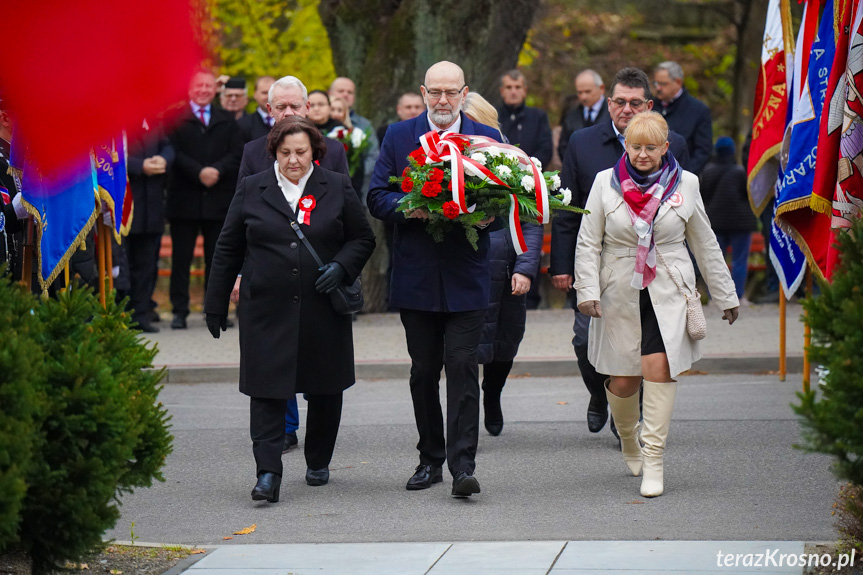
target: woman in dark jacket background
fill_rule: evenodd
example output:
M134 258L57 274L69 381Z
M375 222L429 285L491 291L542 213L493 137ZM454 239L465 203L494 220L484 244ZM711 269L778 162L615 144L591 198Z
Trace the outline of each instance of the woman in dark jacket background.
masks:
M308 402L305 447L308 485L326 485L342 411L342 392L355 382L351 315L336 315L328 295L337 285L353 283L374 249L374 235L348 177L313 164L327 151L322 135L308 119L291 115L275 125L268 138L268 149L276 159L273 169L245 178L236 192L217 244L205 302L208 329L216 339L225 328L230 294L241 268L244 276L240 288L240 392L250 396L250 428L258 480L251 497L255 500L278 501L281 480L285 401L305 392ZM292 221L297 223L325 264L320 269L292 227Z
M489 254L491 277L490 299L477 356L479 364L483 364L483 379L482 383L484 415L484 424L488 432L494 436L500 435L504 424L500 397L524 334L526 325L527 295L539 266L544 231L537 223L522 221L522 229L528 250L517 256L507 227L489 233L490 245ZM470 92L466 98L463 110L466 115L473 120L500 130L497 110L477 92ZM501 133L502 140L509 142Z
M723 255L731 246L731 273L738 299L745 305L746 301L744 295L748 269L748 260L750 251L751 235L757 228L756 218L751 209L747 189L747 176L745 168L736 162L734 141L728 137L720 137L715 144L715 156L708 162L700 176L700 187L707 214Z

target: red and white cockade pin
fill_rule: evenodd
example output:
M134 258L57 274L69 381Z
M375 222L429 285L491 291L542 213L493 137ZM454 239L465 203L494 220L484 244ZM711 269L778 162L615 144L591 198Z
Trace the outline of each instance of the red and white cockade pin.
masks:
M310 225L310 214L316 205L316 201L314 197L310 195L302 197L299 201L298 223L307 225Z
M667 200L669 205L673 207L680 207L683 203L683 196L679 191L675 191Z

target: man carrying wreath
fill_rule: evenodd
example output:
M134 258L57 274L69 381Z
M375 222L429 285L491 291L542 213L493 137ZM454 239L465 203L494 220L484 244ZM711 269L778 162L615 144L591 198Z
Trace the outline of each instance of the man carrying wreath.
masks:
M420 137L431 130L444 137L455 133L484 136L500 141L498 130L470 120L460 111L468 90L462 69L453 63L442 60L428 69L421 92L427 111L414 118L391 125L386 133L371 180L367 201L371 214L394 227L390 305L399 308L411 359L410 387L419 437L420 462L406 486L407 490L421 490L443 481L442 467L445 460L453 477L452 496L465 497L480 492L479 482L474 476L479 427L479 391L477 351L490 292L489 242L488 233L480 233L476 251L469 243L462 229L457 227L446 234L442 242L437 242L426 232L424 221L429 215L424 209L403 212L395 211L404 193L390 178L401 175L409 165L408 156L420 147ZM446 368L447 403L446 440L439 396L440 372ZM486 229L491 219L479 222L478 228ZM444 187L442 194L451 193Z

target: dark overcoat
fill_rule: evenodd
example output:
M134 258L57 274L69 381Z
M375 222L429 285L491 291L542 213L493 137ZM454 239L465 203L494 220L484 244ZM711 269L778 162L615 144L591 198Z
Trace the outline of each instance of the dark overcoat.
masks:
M169 219L222 220L227 212L236 187L238 170L242 153L242 141L233 114L212 106L210 122L206 127L193 113L190 106L186 106L180 117L179 123L170 137L175 153L175 159L168 190L166 215ZM199 173L205 167L215 167L220 173L220 180L209 189L199 181Z
M653 109L664 116L670 129L684 137L686 141L690 157L689 165L683 167L694 174L699 175L710 158L713 150L713 143L712 122L710 109L701 101L695 98L685 88L681 96L665 107L657 99Z
M428 233L422 220L405 218L404 213L396 211L399 201L404 195L398 184L390 183L389 177L400 176L409 163L408 155L420 146L420 137L430 130L427 111L414 118L393 124L387 130L371 180L367 202L371 215L394 226L392 275L390 285L390 307L437 312L459 312L487 309L489 300L490 278L488 256L490 227L480 233L476 251L469 243L460 227L445 234L443 241L438 243ZM461 113L461 133L485 136L500 142L500 131L471 120Z
M245 115L236 121L239 128L241 137L245 144L251 141L268 135L271 128L269 124L265 122L260 113L256 110L255 112Z
M165 189L175 158L174 149L165 135L160 124L153 122L145 132L138 136L129 139L127 167L129 183L133 198L134 210L129 234L163 233L165 225ZM155 175L145 175L143 169L144 160L158 154L166 160L167 170L165 174Z
M240 293L240 391L250 397L284 399L293 398L296 393L328 394L341 392L355 382L351 316L335 314L328 295L318 293L313 286L320 275L317 264L289 224L297 218L284 196L272 169L245 179L235 195L215 250L204 307L205 313L227 315L230 295L238 273L243 271ZM347 176L315 166L302 195L311 195L317 200L308 224L299 224L323 262L336 261L346 270L347 282L353 282L372 253L375 244L374 235Z
M514 107L503 104L498 108L498 112L500 120L500 129L510 144L519 146L525 153L538 159L544 167L548 166L552 156L553 146L551 129L547 115L543 110L526 106L523 102L521 105Z

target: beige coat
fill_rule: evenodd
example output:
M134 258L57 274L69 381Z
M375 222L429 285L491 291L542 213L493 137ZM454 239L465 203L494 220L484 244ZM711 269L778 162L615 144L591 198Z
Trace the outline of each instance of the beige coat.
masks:
M612 168L597 174L586 205L590 213L583 218L577 242L575 262L575 285L578 303L593 300L601 301L602 318L591 319L589 335L588 357L599 373L621 376L641 375L639 291L630 286L634 270L637 238L621 194L611 187ZM695 290L695 274L684 240L692 251L709 288L714 303L722 310L739 306L731 276L705 212L696 175L684 171L678 194L662 204L654 221L654 239L657 248L687 293L691 296ZM686 330L686 301L657 257L656 277L648 288L667 354L672 377L690 368L692 363L702 356L699 343L690 338Z

